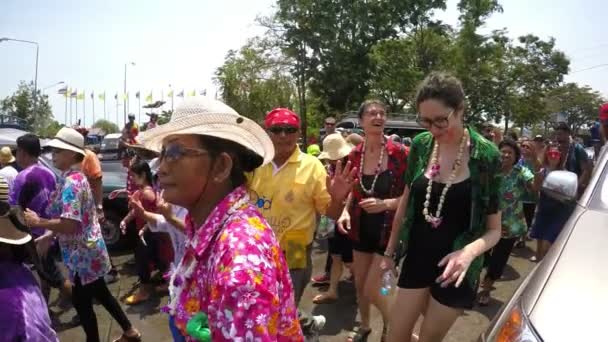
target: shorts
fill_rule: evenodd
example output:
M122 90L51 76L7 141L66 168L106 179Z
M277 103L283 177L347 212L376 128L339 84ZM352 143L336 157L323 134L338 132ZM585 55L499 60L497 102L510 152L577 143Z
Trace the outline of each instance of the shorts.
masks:
M442 273L444 268L436 266L443 256L439 257L434 257L424 252L410 251L406 257L403 263L398 283L398 287L406 289L416 289L429 288L431 296L439 303L448 307L460 309L472 309L477 295L478 280L473 288L465 279L457 289L453 283L443 288L435 281Z
M386 243L383 243L382 239L385 229L382 223L370 225L361 224L359 228L359 232L358 241L352 241L352 249L364 253L375 253L380 255L384 255L386 248Z
M353 251L352 243L348 237L340 233L336 230L333 236L328 240L329 250L329 255L339 255L344 263L353 263Z

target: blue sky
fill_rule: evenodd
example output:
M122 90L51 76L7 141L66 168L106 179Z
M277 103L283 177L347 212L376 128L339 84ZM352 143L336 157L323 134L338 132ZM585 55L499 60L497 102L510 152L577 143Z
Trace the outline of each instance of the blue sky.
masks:
M222 64L224 57L229 49L238 49L248 38L264 32L253 23L256 16L270 13L275 0L225 0L133 1L103 0L85 1L2 0L0 7L0 36L36 41L40 44L38 83L40 89L63 80L71 87L86 91L87 125L92 119L90 92L106 92L107 115L110 120L116 121L116 104L113 94L122 93L125 63L133 61L137 65L128 67L128 89L131 95L130 111L138 115L137 101L133 96L140 89L143 98L153 89L155 99L160 99L162 90L166 98L170 83L175 92L207 89L210 96L216 93L212 79L215 69ZM571 72L608 62L608 37L604 33L604 17L608 10L608 1L598 0L502 0L504 12L491 17L484 30L507 28L513 37L531 32L544 38L551 36L557 38L557 47L567 53L572 60ZM20 80L34 80L35 47L13 42L1 42L0 47L0 98L11 95ZM591 70L571 73L566 80L588 85L608 96L608 66ZM48 89L55 117L59 122L64 122L65 105L64 98L56 93L56 87ZM450 24L456 24L458 16L456 8L457 0L448 0L448 11L436 13L438 17ZM103 103L95 95L96 119L103 115ZM82 100L77 111L82 114ZM121 123L123 109L119 107Z

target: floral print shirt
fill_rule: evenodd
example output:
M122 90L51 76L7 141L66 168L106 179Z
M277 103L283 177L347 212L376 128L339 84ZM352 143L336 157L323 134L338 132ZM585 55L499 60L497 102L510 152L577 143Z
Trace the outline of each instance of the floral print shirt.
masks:
M202 311L207 315L213 341L304 341L299 323L288 268L283 254L271 228L254 206L250 205L246 187L236 189L218 204L201 227L196 227L189 214L186 219L186 229L187 237L185 254L173 275L170 284L171 302L166 309L173 317L176 326L188 340L193 341L186 333L186 325L193 316Z
M523 209L523 200L528 192L528 185L535 177L528 168L517 165L515 165L509 174L503 175L500 189L501 199L500 204L502 228L502 238L513 238L523 236L527 231L527 226Z
M57 234L64 262L69 271L70 278L73 282L76 275L78 275L82 285L88 284L107 274L111 266L107 250L96 214L96 207L89 183L83 173L71 169L58 178L56 190L52 193L46 213L52 218L64 218L79 222L79 228L74 234Z

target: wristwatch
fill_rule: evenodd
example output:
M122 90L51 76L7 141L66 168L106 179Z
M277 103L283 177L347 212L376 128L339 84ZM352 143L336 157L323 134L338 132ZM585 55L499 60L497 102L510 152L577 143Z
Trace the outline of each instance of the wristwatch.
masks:
M96 207L97 211L103 211L103 206L101 205L97 205Z

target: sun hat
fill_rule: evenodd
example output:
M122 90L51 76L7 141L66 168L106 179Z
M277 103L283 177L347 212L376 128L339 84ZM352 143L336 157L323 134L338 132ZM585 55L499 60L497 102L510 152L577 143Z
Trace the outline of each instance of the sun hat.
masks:
M601 105L599 113L599 121L602 123L604 123L608 122L608 103L604 103L606 104Z
M11 163L15 161L15 157L13 155L10 148L7 146L5 146L0 149L0 163L5 164Z
M55 137L45 144L45 147L51 147L65 150L69 150L80 154L85 155L84 146L84 138L81 133L76 130L72 128L66 127L62 127L58 132Z
M274 157L274 147L266 131L256 123L250 119L242 116L229 106L220 101L203 96L184 100L176 109L168 123L156 127L145 131L139 135L142 145L149 150L158 151L162 150L162 143L165 138L172 135L203 135L228 140L240 145L260 157L262 161L259 166L269 163Z
M23 221L24 223L23 215L19 207L11 207L8 203L8 185L4 177L0 177L0 243L4 243L14 245L22 245L32 240L31 235L22 230L18 229L15 222L20 223L24 226Z
M347 156L352 151L352 146L344 139L340 133L332 133L325 137L323 141L323 152L319 155L318 159L340 160Z

